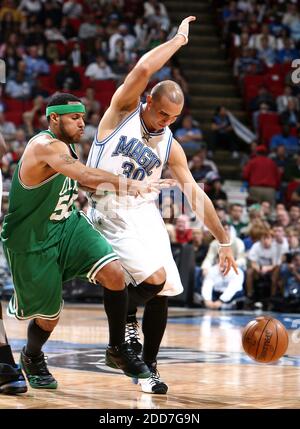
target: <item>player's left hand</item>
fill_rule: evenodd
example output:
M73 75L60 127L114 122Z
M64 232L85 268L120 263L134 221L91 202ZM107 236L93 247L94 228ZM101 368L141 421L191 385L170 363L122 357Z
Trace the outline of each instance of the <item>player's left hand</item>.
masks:
M189 32L189 28L190 22L197 20L195 16L189 16L182 20L182 21L179 27L176 35L182 35L184 38L183 46L184 45L188 43Z
M146 192L156 192L158 195L162 189L165 189L176 186L177 185L177 181L173 179L159 179L159 180L149 183L149 185L146 184L145 186L147 190ZM144 192L140 192L141 194Z
M173 187L177 185L177 181L173 179L159 179L157 183L158 188L162 189L167 188Z
M238 269L235 261L234 258L231 247L220 247L219 250L219 264L221 273L225 276L229 273L229 272L232 267L237 275L238 273Z

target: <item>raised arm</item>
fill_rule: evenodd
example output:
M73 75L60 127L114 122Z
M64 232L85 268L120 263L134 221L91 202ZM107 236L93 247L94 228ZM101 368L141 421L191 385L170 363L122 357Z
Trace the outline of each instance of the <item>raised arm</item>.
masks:
M200 220L203 222L213 235L221 244L225 244L229 243L229 239L219 219L212 203L210 199L195 181L188 167L186 156L182 148L178 142L173 139L169 162L169 166L174 177L178 182L182 190L186 196L190 204L192 209ZM231 246L225 247L220 246L219 253L221 271L226 275L232 266L237 274L237 267L233 257Z
M137 107L140 96L146 88L150 78L157 71L184 45L188 42L189 27L189 23L197 18L193 16L189 16L182 21L175 36L170 40L155 48L143 55L136 65L128 75L123 83L114 94L111 102L111 106L114 110L123 111L132 111Z

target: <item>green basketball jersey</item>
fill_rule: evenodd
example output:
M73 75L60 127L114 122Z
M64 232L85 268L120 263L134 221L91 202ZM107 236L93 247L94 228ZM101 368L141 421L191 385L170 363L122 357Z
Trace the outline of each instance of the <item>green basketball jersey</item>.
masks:
M38 185L32 186L27 186L21 182L19 173L22 161L21 159L14 173L9 198L9 206L8 213L5 217L1 234L1 238L6 247L16 252L28 252L46 249L60 241L70 217L75 214L76 210L73 202L77 198L78 192L77 182L59 173L55 174ZM34 139L43 134L48 134L55 139L55 135L49 131L43 131L31 139L28 144ZM70 146L72 152L72 156L77 159L74 148Z

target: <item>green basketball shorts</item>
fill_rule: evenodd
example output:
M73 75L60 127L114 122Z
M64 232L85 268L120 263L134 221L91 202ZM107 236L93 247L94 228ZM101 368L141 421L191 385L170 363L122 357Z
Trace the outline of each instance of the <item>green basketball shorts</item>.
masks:
M92 225L90 221L82 211L70 216L60 241L55 245L41 251L18 253L12 251L3 245L5 254L12 274L15 291L8 308L8 314L20 319L40 318L49 319L58 319L63 304L62 297L62 284L67 281L76 278L84 279L96 284L96 275L107 264L119 258L104 237Z

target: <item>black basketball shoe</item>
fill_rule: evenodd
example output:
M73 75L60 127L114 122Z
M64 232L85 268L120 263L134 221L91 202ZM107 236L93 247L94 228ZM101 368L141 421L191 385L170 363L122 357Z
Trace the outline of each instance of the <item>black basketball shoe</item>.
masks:
M23 375L21 368L17 365L13 366L5 363L0 363L0 393L13 395L21 393L26 393L27 389L26 381Z
M148 364L151 374L149 375L151 376L146 379L141 379L135 378L134 377L133 382L140 385L143 392L147 393L156 394L166 394L168 390L168 387L166 383L161 380L160 375L157 369L157 361Z
M117 368L123 370L124 374L129 377L143 378L147 378L151 375L149 369L147 366L137 355L135 351L131 348L129 344L125 342L120 346L108 346L106 350L105 362L109 367L113 368Z
M45 357L43 353L36 357L28 357L25 353L23 348L20 359L20 364L25 373L29 383L32 388L43 389L57 389L57 382L48 369L47 366Z
M142 345L140 341L139 334L139 325L135 314L127 316L127 320L125 332L125 342L127 342L136 353L136 354L140 354L142 350Z

